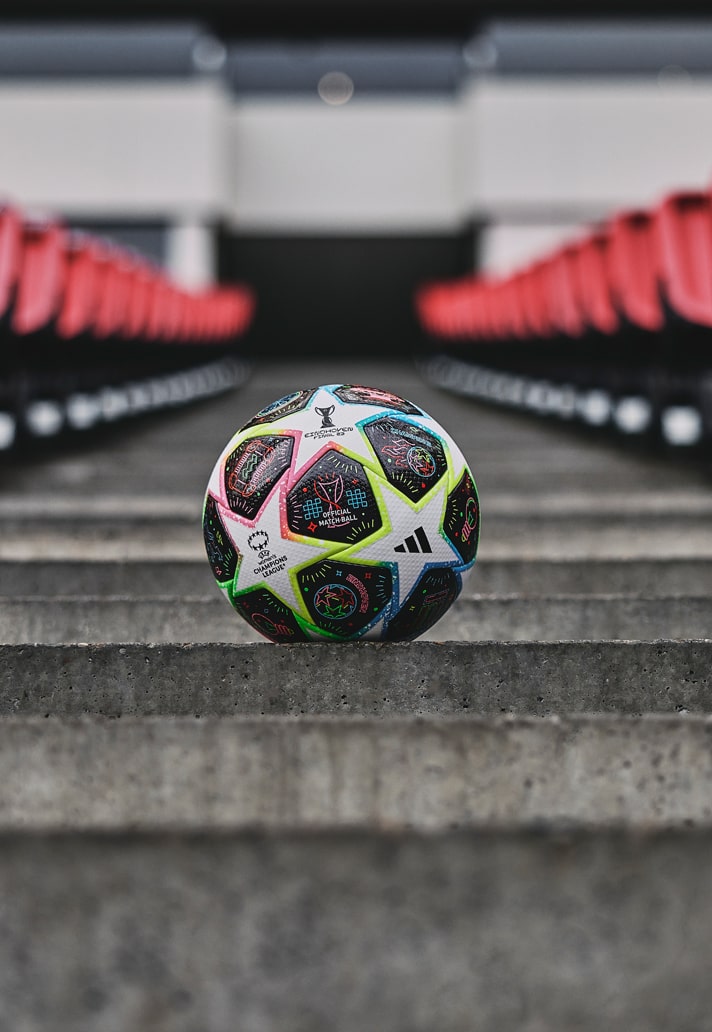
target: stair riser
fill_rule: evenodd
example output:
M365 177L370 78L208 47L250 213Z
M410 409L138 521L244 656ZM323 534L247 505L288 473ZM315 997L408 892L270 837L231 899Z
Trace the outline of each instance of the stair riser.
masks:
M427 641L558 641L632 639L666 639L703 638L712 636L712 598L656 599L605 598L593 599L567 598L504 599L460 599L433 628L421 637ZM212 598L103 599L99 598L20 599L10 601L0 598L0 625L5 644L36 642L51 644L100 641L165 643L170 642L259 642L265 639L255 631L214 590Z
M580 515L568 517L500 516L489 519L484 509L479 557L488 560L527 559L567 560L599 559L712 559L712 518L705 516L676 519L656 516L587 518ZM19 525L4 520L0 544L0 560L35 560L44 558L70 560L201 560L205 554L199 521L175 522L168 517L164 520L138 521L132 526L120 520L57 520Z
M709 974L712 932L712 839L709 834L642 836L535 833L453 833L442 836L343 834L292 835L4 836L0 842L0 876L3 886L0 986L5 1027L70 1032L88 1029L236 1032L361 1032L369 1028L394 1032L536 1032L575 1028L579 1032L663 1032L707 1029L712 1002Z
M615 594L712 596L712 560L692 559L667 560L663 559L599 561L490 560L479 557L471 578L466 583L464 594L520 594L531 595L558 594ZM137 562L62 560L16 562L9 559L0 562L0 596L40 596L69 595L142 596L162 594L215 597L215 584L207 560L202 556L193 560L156 562L149 559Z
M360 644L279 646L270 645L176 645L0 646L0 714L204 715L255 714L458 714L514 712L533 715L585 712L712 712L712 641L693 642L461 643Z
M258 825L270 828L402 827L441 832L453 826L561 821L600 824L620 822L630 826L712 824L712 718L583 717L564 720L400 719L310 718L147 718L71 721L13 718L0 721L0 829L72 830L243 827Z

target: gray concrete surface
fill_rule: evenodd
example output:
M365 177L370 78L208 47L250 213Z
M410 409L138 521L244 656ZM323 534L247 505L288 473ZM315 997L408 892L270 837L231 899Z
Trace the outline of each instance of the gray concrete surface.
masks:
M513 596L481 596L458 600L438 623L422 638L437 641L453 640L474 641L492 640L511 641L535 640L545 642L558 641L636 639L650 640L663 638L674 640L695 639L712 637L712 597L692 597L654 598L624 595L577 596L573 595L524 597Z
M0 830L189 829L263 827L274 829L358 827L374 832L401 827L440 832L456 826L517 826L538 821L562 821L601 825L623 821L628 826L712 824L712 717L590 715L566 718L354 717L143 718L66 720L14 717L0 720Z
M233 618L211 581L198 526L202 496L213 463L233 431L264 404L297 387L326 382L370 382L408 396L442 421L461 445L476 475L484 512L480 557L469 592L523 633L626 622L633 641L415 644L410 646L116 645L0 647L0 880L0 1032L608 1032L712 1032L708 961L712 950L712 850L709 721L712 641L644 641L646 614L665 621L664 635L704 630L712 585L712 496L709 474L679 458L673 463L516 415L477 406L425 386L413 369L368 361L299 362L258 369L248 388L201 407L121 429L97 442L0 467L0 596L55 595L32 618L56 628L84 604L88 638L119 595L194 596L221 621ZM125 605L121 620L176 627L176 603L149 611ZM115 608L107 639L122 630ZM91 606L67 595L104 596Z
M531 598L516 596L474 596L458 600L433 628L421 637L427 641L557 641L630 639L634 638L679 640L712 637L712 597L642 598L638 596L535 596ZM266 640L249 626L214 588L209 597L161 596L144 598L135 596L111 597L0 598L0 638L4 644L95 642L99 641L160 643L175 642L262 642Z
M663 517L633 520L625 516L608 520L585 519L577 515L563 519L529 519L526 515L489 521L483 504L482 536L479 555L483 559L614 560L667 558L712 560L712 519L703 516L672 522ZM181 561L203 559L204 553L199 523L166 520L130 525L122 520L58 520L32 526L4 522L0 541L0 559L100 559Z
M567 514L528 514L524 501L521 512L492 515L487 508L487 495L482 496L482 534L478 557L485 560L528 559L567 560L694 559L712 560L712 517L697 513L675 517L644 512L637 515L627 512L611 515L584 515L577 511ZM175 561L204 559L204 550L198 517L144 515L123 519L118 511L114 516L90 517L70 514L33 521L3 520L0 542L0 560L64 559Z
M0 714L109 715L347 714L372 715L402 714L515 713L533 715L582 712L639 713L711 712L712 708L712 640L679 642L463 643L356 644L275 646L270 644L218 645L136 645L0 646Z
M645 833L534 830L453 831L441 834L335 832L289 834L3 835L0 839L0 882L3 886L0 985L4 1028L33 1032L292 1032L542 1032L708 1032L712 1028L709 959L712 948L712 834L708 831Z
M431 630L422 635L421 641L560 641L638 639L698 639L712 637L712 599L699 596L649 599L637 595L555 596L476 596L458 601ZM4 644L96 642L261 642L265 640L214 590L212 598L159 595L155 598L78 598L0 600L0 638Z
M479 557L472 579L466 582L463 597L474 594L523 594L529 597L557 594L579 595L600 594L638 594L651 597L682 596L712 596L712 561L703 559L577 560L508 559L490 560ZM90 595L135 597L164 594L215 598L216 586L210 569L203 556L196 559L170 562L146 560L129 561L107 560L0 560L0 597Z

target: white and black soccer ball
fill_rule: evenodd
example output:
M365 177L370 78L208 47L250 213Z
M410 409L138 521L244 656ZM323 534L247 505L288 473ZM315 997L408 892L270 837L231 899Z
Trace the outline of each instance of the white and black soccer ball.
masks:
M254 629L276 643L368 639L396 641L414 639L434 625L459 595L464 575L474 565L479 535L479 502L474 478L458 446L441 426L417 406L389 392L359 385L335 384L296 391L267 406L236 432L221 454L209 479L203 515L204 539L213 574L235 608Z

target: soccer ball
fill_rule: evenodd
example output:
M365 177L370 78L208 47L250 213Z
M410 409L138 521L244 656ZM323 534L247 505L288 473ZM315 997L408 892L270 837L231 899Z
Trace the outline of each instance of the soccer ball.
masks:
M351 384L333 384L293 392L262 409L234 435L221 454L210 476L203 513L204 541L214 576L236 610L257 631L276 643L365 639L396 641L414 639L434 625L460 593L463 576L474 565L479 535L479 503L474 479L459 448L443 428L417 406L385 390Z

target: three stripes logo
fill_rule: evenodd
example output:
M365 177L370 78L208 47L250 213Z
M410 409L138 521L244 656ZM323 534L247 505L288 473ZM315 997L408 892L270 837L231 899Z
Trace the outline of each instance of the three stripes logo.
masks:
M408 536L403 543L395 546L394 551L402 553L408 552L411 553L432 553L432 548L422 525L416 529L413 535Z

